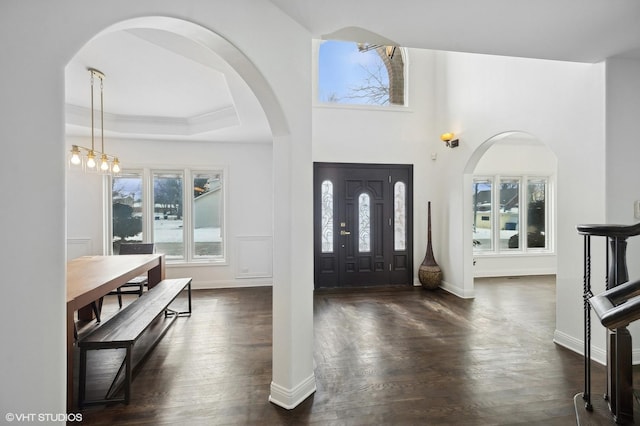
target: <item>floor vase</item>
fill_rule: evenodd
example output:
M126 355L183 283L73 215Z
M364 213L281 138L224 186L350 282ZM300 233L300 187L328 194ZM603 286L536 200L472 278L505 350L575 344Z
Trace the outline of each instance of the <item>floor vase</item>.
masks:
M419 280L423 288L431 290L438 288L441 284L442 280L442 271L437 263L433 254L432 244L431 221L431 203L429 200L428 205L428 232L427 249L425 257L419 268Z

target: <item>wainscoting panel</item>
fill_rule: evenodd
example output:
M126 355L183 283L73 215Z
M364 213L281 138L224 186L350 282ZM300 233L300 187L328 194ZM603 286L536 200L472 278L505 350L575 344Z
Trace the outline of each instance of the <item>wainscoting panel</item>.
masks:
M241 236L236 238L236 278L265 278L272 277L272 249L273 245L271 236Z
M67 261L78 257L92 254L92 240L89 238L67 238Z

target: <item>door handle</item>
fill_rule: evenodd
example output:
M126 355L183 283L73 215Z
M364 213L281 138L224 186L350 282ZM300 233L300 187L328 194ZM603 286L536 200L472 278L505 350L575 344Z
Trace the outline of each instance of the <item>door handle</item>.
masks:
M340 235L344 236L345 235L349 235L352 233L348 231L341 230L340 233Z

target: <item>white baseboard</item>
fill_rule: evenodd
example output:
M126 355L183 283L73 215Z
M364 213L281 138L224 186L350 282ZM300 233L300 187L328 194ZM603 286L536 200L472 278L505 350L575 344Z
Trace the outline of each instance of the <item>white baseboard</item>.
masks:
M583 340L577 339L556 330L554 334L554 342L581 355L584 355L584 344ZM596 362L602 365L606 365L607 354L606 349L596 346L595 347L592 342L591 349L591 359ZM632 365L640 365L640 349L632 349Z
M246 287L255 287L272 286L273 283L271 279L265 280L254 280L240 279L238 280L222 280L212 281L194 280L192 283L192 289L197 289L199 290L206 289L239 288Z
M443 281L440 287L445 290L461 298L470 299L475 297L475 291L473 290L467 291L463 288L458 286L453 285L447 281Z
M271 384L271 393L269 396L269 401L283 408L291 410L296 407L312 394L316 391L315 375L311 374L308 378L303 381L293 389L288 389L273 382Z
M554 334L553 342L575 352L581 355L584 355L584 341L571 336L556 330ZM606 350L598 347L594 347L592 343L591 348L591 359L596 362L602 365L606 365Z
M540 268L524 269L520 268L516 269L501 268L494 270L478 270L474 271L474 278L489 278L498 277L521 276L553 275L557 274L556 268Z

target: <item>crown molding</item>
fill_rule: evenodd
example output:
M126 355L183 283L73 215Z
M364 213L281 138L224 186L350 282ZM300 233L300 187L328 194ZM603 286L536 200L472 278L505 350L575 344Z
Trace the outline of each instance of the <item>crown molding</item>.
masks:
M182 118L176 117L147 116L104 113L104 127L106 131L124 134L143 135L160 135L193 136L208 132L241 125L237 112L233 106L229 106L214 111L210 111L194 116ZM90 128L90 121L91 109L84 107L70 104L66 104L65 109L67 124ZM99 120L95 125L99 129Z

